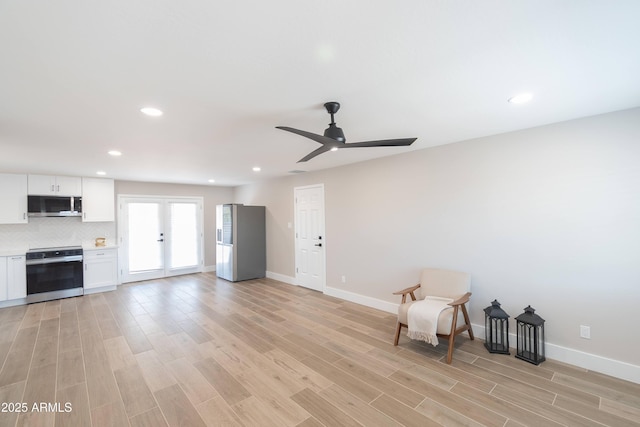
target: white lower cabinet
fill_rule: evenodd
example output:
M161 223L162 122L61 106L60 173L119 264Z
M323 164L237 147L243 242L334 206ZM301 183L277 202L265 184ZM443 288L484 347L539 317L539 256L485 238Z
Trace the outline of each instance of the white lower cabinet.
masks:
M26 259L24 255L19 255L17 256L4 256L0 257L0 301L14 300L24 298L26 298Z
M6 301L8 296L8 291L7 268L7 257L0 257L0 301Z
M83 251L84 267L84 272L83 276L84 282L84 290L85 294L94 292L98 292L103 288L109 288L114 289L118 282L118 256L116 248L107 248L105 249L86 249Z
M10 300L22 298L26 298L27 293L26 284L26 258L23 254L22 256L11 256L7 257L7 299Z

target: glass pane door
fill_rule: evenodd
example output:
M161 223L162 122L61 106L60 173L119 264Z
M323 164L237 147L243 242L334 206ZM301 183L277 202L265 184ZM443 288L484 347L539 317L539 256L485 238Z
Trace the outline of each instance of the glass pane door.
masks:
M202 200L196 198L132 197L124 196L119 200L120 209L118 229L121 246L122 282L128 282L154 279L174 275L198 272L202 270L202 248L203 244L202 221Z
M162 213L162 201L130 201L126 203L126 215L125 222L127 241L126 240L128 274L132 280L147 280L164 276L164 236L162 224L163 220Z
M129 210L128 224L129 234L129 269L132 273L151 270L155 270L163 268L163 233L160 224L160 203L129 203Z
M170 270L182 269L192 267L198 267L199 261L199 246L200 236L198 224L198 204L194 202L170 202L168 203L169 227L169 234L170 238L168 266Z

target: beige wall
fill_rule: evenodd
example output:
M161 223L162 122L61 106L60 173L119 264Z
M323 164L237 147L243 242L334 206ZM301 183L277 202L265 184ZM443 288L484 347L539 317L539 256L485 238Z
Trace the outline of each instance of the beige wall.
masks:
M124 181L115 181L115 191L116 195L143 195L166 196L178 196L203 197L204 223L204 233L205 237L204 242L205 268L210 268L215 267L216 260L215 255L215 219L215 208L217 204L231 203L233 200L233 189L228 187L204 186L155 183Z
M391 292L417 282L420 269L425 265L471 272L473 297L471 313L473 323L484 324L482 309L496 297L513 319L530 303L546 321L547 343L640 366L640 342L635 326L626 319L635 316L640 295L640 138L640 109L634 109L417 151L320 172L296 175L235 189L235 202L267 206L268 271L294 277L294 234L286 225L294 220L293 187L321 183L325 185L327 286L389 302L398 302ZM591 325L591 340L579 339L579 325ZM340 276L346 275L348 283L341 283Z

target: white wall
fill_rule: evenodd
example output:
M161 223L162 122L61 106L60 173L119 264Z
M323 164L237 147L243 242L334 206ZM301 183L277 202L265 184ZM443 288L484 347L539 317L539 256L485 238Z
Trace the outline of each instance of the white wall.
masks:
M420 268L429 266L469 271L472 275L471 322L483 325L483 309L496 297L514 318L530 303L546 321L547 342L555 355L569 354L567 361L580 364L578 354L630 366L631 377L640 373L640 334L633 321L640 297L640 108L401 154L335 169L274 180L263 184L236 188L235 202L267 205L268 271L280 275L294 277L294 237L286 222L293 222L293 187L317 183L325 184L326 224L327 287L386 302L398 302L391 292L417 282ZM579 324L591 326L591 340L579 338ZM341 275L347 276L347 284L340 283Z

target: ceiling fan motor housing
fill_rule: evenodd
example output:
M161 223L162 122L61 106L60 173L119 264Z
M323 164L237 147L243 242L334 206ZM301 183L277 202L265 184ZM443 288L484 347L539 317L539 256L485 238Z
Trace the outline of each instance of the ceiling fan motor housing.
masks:
M345 138L343 131L341 128L337 127L335 123L331 123L328 128L324 130L324 136L335 140L344 143L346 139Z

